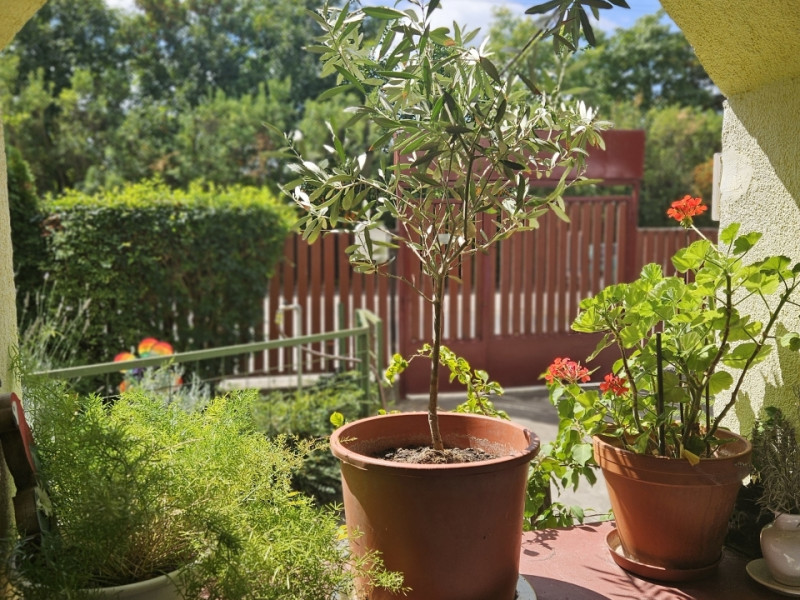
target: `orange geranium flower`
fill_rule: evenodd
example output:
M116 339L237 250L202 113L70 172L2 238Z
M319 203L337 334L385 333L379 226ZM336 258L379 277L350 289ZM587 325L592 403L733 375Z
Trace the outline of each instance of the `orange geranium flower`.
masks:
M668 216L680 222L682 226L687 227L691 226L693 221L693 217L703 214L709 207L703 204L701 198L694 198L689 195L685 195L682 199L674 201L671 206L667 211Z
M624 379L609 372L605 377L603 382L599 386L600 392L606 392L610 391L617 396L624 396L629 391L629 387L626 386Z
M557 380L571 383L586 382L590 381L590 371L579 363L568 358L556 358L553 363L549 366L544 376L547 383L552 383Z

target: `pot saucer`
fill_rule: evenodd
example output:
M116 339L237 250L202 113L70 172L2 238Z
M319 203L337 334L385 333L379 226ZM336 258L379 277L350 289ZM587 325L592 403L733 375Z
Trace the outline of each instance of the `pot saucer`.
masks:
M534 590L528 581L520 574L518 581L516 589L516 595L515 600L538 600Z
M772 576L769 571L765 560L762 558L749 561L746 567L746 571L751 578L768 588L780 594L793 597L800 597L800 587L794 586L789 586L776 581Z
M701 578L713 572L719 563L719 559L710 565L693 569L678 569L646 564L626 554L621 544L617 529L613 528L605 538L612 558L617 565L630 572L643 577L660 581L673 582L689 581Z

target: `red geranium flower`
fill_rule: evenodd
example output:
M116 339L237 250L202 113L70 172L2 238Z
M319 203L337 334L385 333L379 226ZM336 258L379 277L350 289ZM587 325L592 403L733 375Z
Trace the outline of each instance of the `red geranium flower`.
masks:
M604 382L601 383L599 387L601 392L606 392L610 391L617 396L623 396L629 391L629 387L626 386L624 379L609 372L604 378Z
M691 226L693 217L703 214L709 208L702 204L702 198L694 198L689 195L685 195L682 199L674 201L671 206L667 211L668 216L678 221L685 227Z
M590 379L590 372L586 367L582 367L579 363L568 358L556 358L552 364L548 368L544 377L547 383L552 383L556 380L564 381L569 383L588 382Z

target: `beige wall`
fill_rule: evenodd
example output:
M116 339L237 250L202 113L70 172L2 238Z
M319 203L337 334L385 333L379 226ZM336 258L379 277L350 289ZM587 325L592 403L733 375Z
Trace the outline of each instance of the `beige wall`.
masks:
M730 97L725 110L723 137L720 226L739 221L746 229L763 231L760 254L786 254L796 261L800 260L800 165L797 160L800 155L800 79L782 79ZM762 404L778 406L800 424L800 413L797 392L800 388L800 360L797 353L779 347L753 375L743 389L751 399L751 403L737 403L736 416L744 433L751 431L753 418ZM784 330L800 330L799 309L790 306L782 319Z
M2 114L0 114L0 392L15 390L17 386L10 368L10 351L17 339L14 283L7 180L7 167L2 126ZM0 5L0 49L4 48L33 14L44 4L45 0L1 0ZM13 515L10 502L14 492L0 447L0 538L10 539L8 533L13 525ZM3 594L2 573L0 571L0 595ZM7 561L2 560L3 567Z
M800 0L765 2L761 0L661 0L663 6L683 31L712 79L726 97L722 141L722 169L720 209L720 227L739 221L744 231L759 230L765 235L759 245L761 254L785 254L800 261L800 127L800 35ZM747 434L751 430L753 419L763 405L779 405L800 423L799 403L795 391L800 385L800 360L797 353L779 349L751 375L743 391L749 402L740 402L727 424ZM800 310L791 306L784 314L782 328L800 330Z

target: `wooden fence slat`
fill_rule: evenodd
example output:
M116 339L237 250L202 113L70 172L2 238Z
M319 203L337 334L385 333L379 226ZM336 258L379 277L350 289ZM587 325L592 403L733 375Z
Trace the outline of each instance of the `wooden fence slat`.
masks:
M546 337L568 332L579 300L603 287L638 275L642 265L652 261L662 265L666 274L672 274L670 255L698 237L695 233L675 227L667 229L639 228L635 240L626 240L626 200L617 198L607 201L583 200L571 208L572 223L567 225L551 214L542 218L540 228L503 241L499 256L492 251L464 259L458 271L461 282L451 281L448 303L448 338L475 345L495 336L496 315L500 316L499 336L517 339ZM353 238L348 234L335 234L327 241L310 246L298 236L289 237L284 245L284 259L278 264L268 290L264 328L269 338L278 338L279 332L273 318L279 304L301 303L304 315L303 334L352 326L354 309L368 306L385 323L386 341L385 357L400 349L400 336L412 339L413 350L430 337L432 318L430 307L412 293L405 308L397 300L401 281L355 273L343 252ZM254 357L251 369L272 374L296 372L295 354L289 349ZM341 361L306 361L303 371L329 370L342 365ZM285 329L287 336L302 333L293 313L285 314ZM636 254L636 273L625 274L623 251ZM704 229L703 234L715 241L716 229ZM343 321L339 324L337 302L342 303ZM380 268L397 269L399 260ZM431 293L429 278L424 280L426 292ZM397 322L397 337L391 337ZM421 275L417 270L412 277L418 279Z

